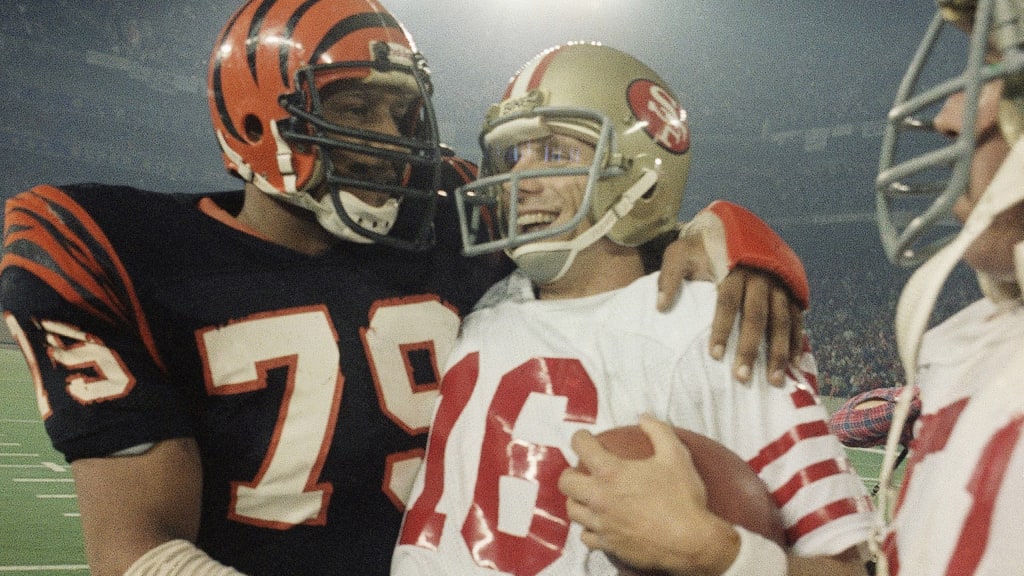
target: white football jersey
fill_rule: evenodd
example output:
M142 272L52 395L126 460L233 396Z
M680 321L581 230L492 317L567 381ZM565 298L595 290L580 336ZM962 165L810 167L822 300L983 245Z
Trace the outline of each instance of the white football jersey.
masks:
M1018 300L997 305L987 299L974 303L927 333L922 343L918 375L923 410L917 422L906 473L886 551L891 573L914 575L983 574L997 575L1020 574L1024 568L1024 543L1019 530L1024 521L1024 377L1024 308Z
M560 473L577 462L569 440L580 427L596 433L609 428L637 423L642 412L712 437L739 454L765 480L780 507L794 551L800 554L835 554L866 540L873 516L863 484L851 470L840 443L827 432L826 413L816 397L812 359L807 373L793 374L783 389L766 383L763 353L754 369L753 383L743 385L731 378L732 354L718 362L707 353L716 293L711 283L688 283L671 313L656 312L656 276L651 274L622 289L582 299L538 300L512 289L509 293L521 296L474 312L463 323L461 335L448 361L423 467L419 472L392 566L392 574L459 575L616 574L603 554L589 551L580 539L581 527L567 520L566 499L556 487Z

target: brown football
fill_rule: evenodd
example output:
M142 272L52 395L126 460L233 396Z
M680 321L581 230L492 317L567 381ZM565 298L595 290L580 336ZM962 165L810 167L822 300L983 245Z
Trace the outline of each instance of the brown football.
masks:
M695 467L705 482L709 509L721 518L767 537L785 548L787 540L780 513L767 487L745 461L734 452L711 438L686 429L676 428L677 435L690 451ZM638 424L610 429L595 435L606 449L621 458L644 459L653 456L653 445ZM658 574L650 571L635 571L615 561L622 574Z

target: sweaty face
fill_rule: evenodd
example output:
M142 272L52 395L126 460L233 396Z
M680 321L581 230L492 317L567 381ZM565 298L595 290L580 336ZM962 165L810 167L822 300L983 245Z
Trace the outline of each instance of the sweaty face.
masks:
M330 85L321 91L324 119L337 126L389 136L407 136L411 125L410 117L419 106L419 94L395 87L380 85L366 85L356 81L341 81ZM330 154L336 173L345 177L367 182L383 184L398 184L407 176L408 167L383 157L335 147ZM366 139L351 135L331 134L334 138L356 145L372 146L378 149L406 152L404 148L393 144L373 143ZM368 190L348 189L352 194L370 205L381 206L386 200L388 195Z
M587 175L574 175L560 175L533 177L519 181L517 201L518 217L515 224L520 235L567 223L580 211L586 190ZM501 162L513 172L531 170L576 167L588 168L594 160L594 147L584 141L565 135L557 134L517 144L502 151ZM544 240L548 241L569 240L577 236L593 224L588 217L574 229ZM507 206L511 199L511 183L505 183L503 189L503 203Z
M984 86L981 95L975 132L975 150L972 159L967 190L954 204L953 213L961 222L965 221L982 196L1009 152L1010 147L1003 137L998 125L998 107L1003 85L1002 81L993 81ZM1024 240L1024 202L1010 208L998 215L986 231L974 241L965 253L965 261L974 269L988 274L998 280L1013 281L1014 275L1012 250L1015 244ZM934 120L936 129L954 138L961 132L963 124L964 93L957 93L950 97Z

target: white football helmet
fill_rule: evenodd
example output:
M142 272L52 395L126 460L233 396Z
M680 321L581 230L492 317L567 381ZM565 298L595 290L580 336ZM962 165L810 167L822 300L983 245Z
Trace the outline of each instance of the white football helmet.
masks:
M686 114L674 93L654 71L633 57L615 49L595 43L573 43L552 47L530 60L510 81L500 103L490 106L479 138L483 156L479 180L456 191L465 254L474 255L504 249L534 281L543 285L564 275L578 252L604 236L623 246L638 246L673 228L677 219L688 173L690 135ZM516 223L520 181L530 178L587 175L587 187L579 210L569 222L535 231L519 232ZM554 134L568 135L595 146L595 161L589 166L513 171L514 159L508 157L520 144ZM587 217L594 226L570 241L541 241L574 229ZM496 237L487 234L493 225L497 226Z

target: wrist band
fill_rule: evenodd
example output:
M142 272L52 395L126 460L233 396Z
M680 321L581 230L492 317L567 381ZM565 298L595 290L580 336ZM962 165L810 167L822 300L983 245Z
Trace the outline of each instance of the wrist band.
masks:
M129 567L123 576L244 576L241 572L222 564L211 558L204 552L196 547L190 542L178 539L166 542L151 549L138 559Z
M774 542L756 533L750 531L738 525L733 526L740 536L740 548L737 556L722 576L785 576L787 572L787 559L785 551Z

